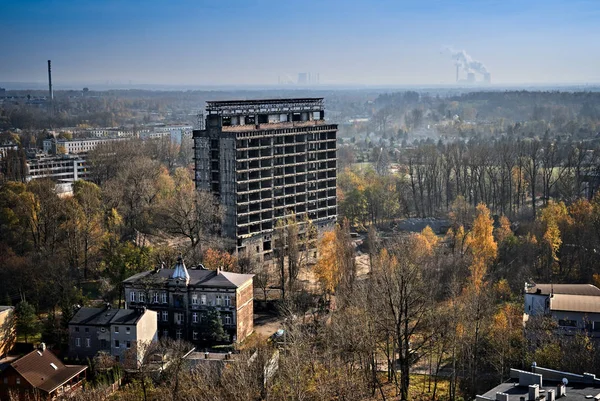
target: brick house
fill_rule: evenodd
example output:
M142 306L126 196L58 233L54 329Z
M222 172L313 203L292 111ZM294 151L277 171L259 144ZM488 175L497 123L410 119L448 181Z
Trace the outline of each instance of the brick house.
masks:
M126 308L145 307L158 313L158 325L159 337L167 337L186 340L195 344L200 344L200 333L204 316L211 307L219 311L225 331L229 336L230 341L236 343L242 341L253 332L253 275L210 270L198 268L187 269L181 256L172 270L163 268L137 274L123 281L125 297Z
M0 400L8 400L10 392L18 394L22 400L29 395L38 394L41 399L50 400L75 391L80 388L85 378L87 366L81 365L65 365L51 352L42 344L39 349L13 361L0 371Z
M138 342L150 343L157 340L157 313L144 308L132 309L90 308L79 308L69 323L69 357L82 360L93 357L100 351L114 356L117 361L123 361L126 352ZM137 355L138 362L142 359L143 355Z

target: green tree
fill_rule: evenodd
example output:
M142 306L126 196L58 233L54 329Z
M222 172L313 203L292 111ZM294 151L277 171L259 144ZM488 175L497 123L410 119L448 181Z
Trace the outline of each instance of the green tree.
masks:
M34 336L39 332L39 323L37 315L36 315L34 306L30 304L26 301L21 301L15 308L17 334L24 337L27 344L29 337Z
M218 342L227 340L229 338L225 332L222 321L219 311L215 308L211 307L203 318L202 324L200 330L200 334L203 339L210 342Z

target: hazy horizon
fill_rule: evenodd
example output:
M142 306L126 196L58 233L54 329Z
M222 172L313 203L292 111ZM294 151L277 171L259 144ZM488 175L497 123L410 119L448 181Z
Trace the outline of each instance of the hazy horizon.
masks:
M15 1L4 4L0 19L0 35L11 39L0 42L0 82L46 85L47 79L46 60L52 59L55 89L80 86L157 87L215 87L258 86L281 87L280 81L295 81L299 72L318 73L321 86L363 86L367 87L452 85L456 83L456 62L448 48L464 51L491 76L493 86L600 84L599 19L600 3L588 0L566 1L482 1L468 0L448 2L439 1L319 2L230 1L225 3L184 1L173 4L154 1L139 3L111 1L82 1L74 3L64 0L50 1ZM461 72L461 79L466 78L466 70Z

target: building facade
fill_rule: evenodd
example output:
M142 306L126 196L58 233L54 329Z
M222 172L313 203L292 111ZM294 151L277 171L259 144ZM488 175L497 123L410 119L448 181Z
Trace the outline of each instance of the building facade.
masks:
M74 155L61 155L57 156L37 155L32 159L28 159L26 163L27 164L26 181L37 179L48 178L61 183L71 183L80 179L85 180L89 178L89 167L85 157Z
M48 138L43 141L43 151L50 154L57 154L61 153L68 154L75 154L86 153L95 149L98 145L115 141L128 140L130 137L115 137L111 138L87 138L67 140L67 139Z
M104 352L114 357L118 361L124 361L126 352L135 346L135 342L148 343L157 341L157 312L143 308L135 309L87 308L79 308L69 323L69 354L71 358L82 360L91 359L99 352ZM143 354L137 353L137 360L141 361Z
M187 269L181 257L173 269L158 269L134 275L123 282L127 309L144 306L157 312L159 337L166 337L185 340L195 344L202 344L203 323L207 312L213 308L219 312L224 329L231 342L240 342L253 332L253 275L208 270L197 268Z
M236 239L238 252L249 252L263 260L271 258L273 246L272 239L273 231L278 220L294 213L299 222L307 217L319 228L333 226L337 216L336 175L337 125L327 123L324 119L324 106L322 98L235 101L207 101L205 129L194 131L195 182L198 190L210 191L218 197L225 211L222 230L224 235Z
M524 318L526 322L532 317L539 316L551 317L557 322L559 331L564 334L572 334L585 331L595 337L600 336L600 289L590 284L534 284L536 285L525 285Z

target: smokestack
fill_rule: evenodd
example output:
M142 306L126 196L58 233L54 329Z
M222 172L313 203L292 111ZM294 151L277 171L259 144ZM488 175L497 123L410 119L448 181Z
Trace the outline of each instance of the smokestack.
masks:
M49 92L49 98L52 102L53 98L52 79L51 72L51 60L48 60L48 74Z

